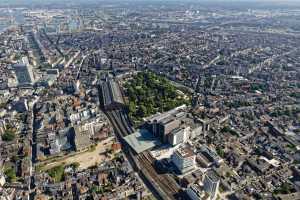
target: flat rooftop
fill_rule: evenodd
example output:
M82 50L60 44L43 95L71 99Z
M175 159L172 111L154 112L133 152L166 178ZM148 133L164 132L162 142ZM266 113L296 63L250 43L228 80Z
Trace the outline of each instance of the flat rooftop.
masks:
M183 158L187 158L193 156L194 156L194 154L190 147L188 146L184 146L179 148L175 151Z
M206 173L206 175L212 180L210 181L217 182L220 180L220 179L216 173L217 172L215 172L212 170L208 170Z
M151 149L156 146L161 145L161 142L156 138L148 131L144 129L139 129L141 130L137 130L136 132L125 137L124 138L127 143L133 148L136 153L140 153L147 150Z
M186 109L187 106L186 105L182 105L166 112L162 113L158 113L151 116L147 118L146 117L146 121L153 123L154 121L166 123L171 120L174 119L179 118L183 116L184 116L185 112L181 111L185 109Z

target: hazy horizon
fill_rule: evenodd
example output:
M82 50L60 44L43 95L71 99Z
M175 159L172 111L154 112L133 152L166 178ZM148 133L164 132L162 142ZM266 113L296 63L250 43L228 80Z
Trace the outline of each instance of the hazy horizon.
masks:
M2 3L7 4L29 4L36 3L41 4L39 3L46 4L51 2L64 3L62 2L77 3L84 3L95 2L93 3L102 2L128 2L132 1L132 2L136 1L145 2L158 2L156 1L163 2L177 2L175 1L182 2L196 2L194 3L208 2L212 3L217 2L221 3L224 2L243 2L247 3L254 2L259 2L263 3L267 2L286 3L300 3L300 0L162 0L113 0L46 0L48 1L40 0L25 0L27 1L21 0L0 0L0 7Z
M300 0L46 0L48 1L42 0L0 0L0 7L8 7L12 6L17 7L43 7L45 6L49 8L76 7L81 5L86 6L106 4L123 5L129 3L127 6L131 4L149 4L153 3L158 4L171 4L176 5L176 3L195 4L206 7L223 7L229 9L292 9L300 9Z

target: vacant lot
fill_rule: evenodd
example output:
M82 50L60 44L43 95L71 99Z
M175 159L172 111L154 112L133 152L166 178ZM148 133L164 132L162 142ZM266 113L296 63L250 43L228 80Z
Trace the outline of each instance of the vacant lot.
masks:
M69 157L65 157L57 160L42 167L42 170L47 170L56 166L63 165L69 165L73 163L80 163L79 170L84 169L85 169L108 159L103 153L111 149L111 145L113 144L113 137L111 137L97 144L94 150L92 151L86 151Z

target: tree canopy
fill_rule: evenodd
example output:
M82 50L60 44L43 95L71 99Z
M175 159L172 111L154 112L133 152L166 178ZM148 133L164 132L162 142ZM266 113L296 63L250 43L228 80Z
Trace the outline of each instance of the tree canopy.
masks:
M4 134L2 136L2 140L5 141L9 141L7 142L12 141L15 139L15 132L13 130L9 129L5 130Z
M7 177L7 181L10 182L14 182L16 179L16 173L14 169L15 168L8 168L6 169L5 169L4 173Z
M136 75L130 80L125 83L126 95L127 93L128 101L129 116L135 121L140 121L144 117L146 117L156 113L157 112L163 112L174 108L183 104L190 104L190 99L185 97L185 95L179 94L177 88L167 79L161 76L159 76L151 72L145 71L147 72L141 72Z
M56 166L48 170L47 172L49 175L49 176L53 178L55 182L61 182L64 178L64 166L62 165L58 165L60 166Z

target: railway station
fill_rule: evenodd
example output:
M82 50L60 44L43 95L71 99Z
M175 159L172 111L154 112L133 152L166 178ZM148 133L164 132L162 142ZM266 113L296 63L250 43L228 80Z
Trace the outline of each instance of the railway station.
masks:
M124 139L134 151L138 154L147 150L150 150L157 146L161 145L161 143L158 138L157 138L154 136L148 131L144 129L139 129L141 130L137 130L136 132L125 137L124 138Z
M101 82L99 88L100 97L100 101L101 105L104 110L110 110L123 108L125 106L124 103L123 97L118 83L115 80L107 78L106 80Z

